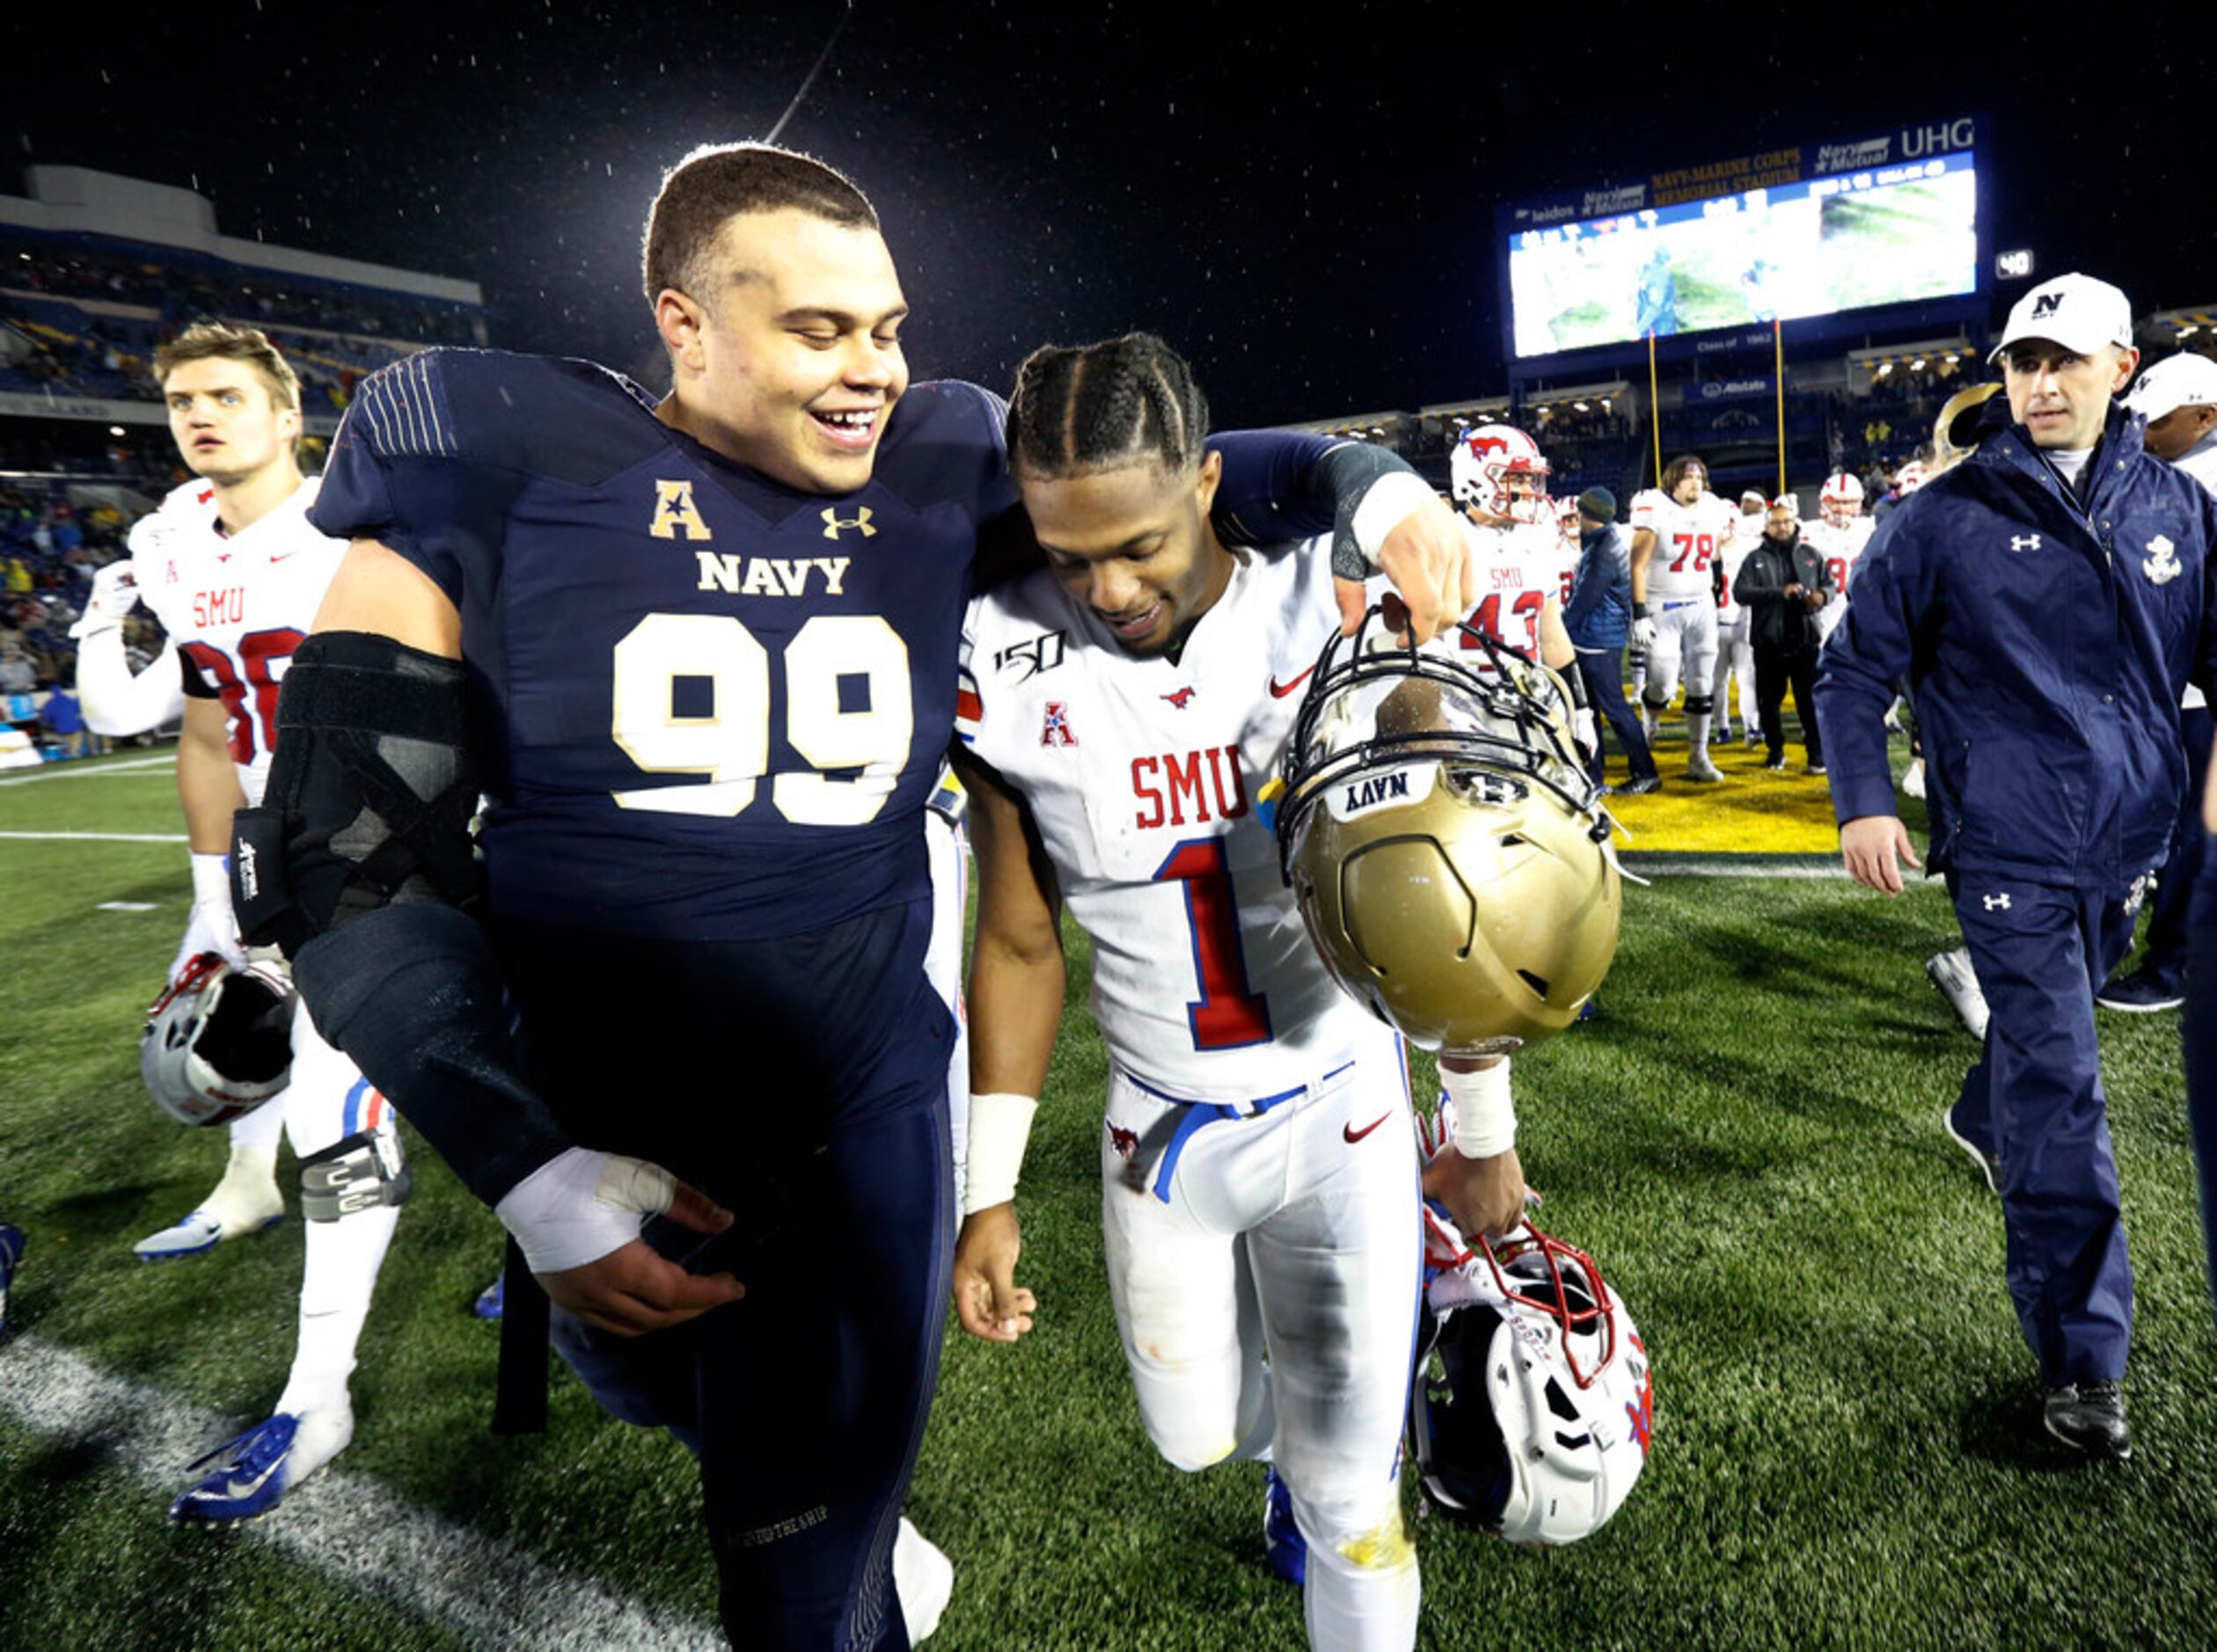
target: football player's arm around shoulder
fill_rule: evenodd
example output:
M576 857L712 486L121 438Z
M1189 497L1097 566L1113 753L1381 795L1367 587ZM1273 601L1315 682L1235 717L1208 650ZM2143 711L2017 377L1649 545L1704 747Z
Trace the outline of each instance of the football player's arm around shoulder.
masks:
M977 868L977 917L968 993L972 1098L967 1151L964 1209L953 1268L953 1292L959 1321L969 1334L991 1341L1013 1342L1031 1328L1035 1299L1013 1279L1021 1243L1013 1196L1059 1020L1065 977L1055 880L1032 822L1020 799L990 767L958 749L955 765L971 797L967 822Z

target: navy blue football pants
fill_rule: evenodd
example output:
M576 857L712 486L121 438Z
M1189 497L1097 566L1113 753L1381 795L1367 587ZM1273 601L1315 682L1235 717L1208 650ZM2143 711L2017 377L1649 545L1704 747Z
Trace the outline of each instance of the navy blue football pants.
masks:
M2198 819L2181 824L2202 840L2203 854L2190 906L2182 1028L2184 1040L2187 1110L2199 1183L2201 1212L2213 1305L2217 1308L2217 844L2207 839Z
M533 1061L567 1124L583 1144L655 1159L735 1213L735 1227L709 1239L660 1218L647 1226L648 1242L696 1272L731 1271L747 1286L746 1297L677 1328L637 1338L613 1337L553 1311L554 1344L604 1407L626 1422L668 1429L699 1457L724 1628L736 1648L901 1651L910 1644L891 1583L891 1546L934 1387L948 1292L954 1222L946 1083L954 1023L921 969L928 900L796 938L754 943L602 941L589 972L573 947L517 967L519 1003ZM529 947L530 932L509 925L512 955Z
M2161 871L2155 895L2150 899L2145 951L2140 967L2167 990L2177 991L2181 985L2188 951L2189 908L2204 856L2206 834L2200 824L2214 722L2208 708L2182 710L2181 721L2185 738L2189 785L2171 856Z
M2096 1038L2093 995L2129 947L2133 919L2124 889L2101 893L1983 874L1950 873L1947 883L1992 1015L1982 1056L1965 1076L1952 1116L1958 1131L1992 1151L2000 1166L2008 1285L2023 1330L2047 1386L2118 1379L2125 1371L2133 1305L2133 1291Z

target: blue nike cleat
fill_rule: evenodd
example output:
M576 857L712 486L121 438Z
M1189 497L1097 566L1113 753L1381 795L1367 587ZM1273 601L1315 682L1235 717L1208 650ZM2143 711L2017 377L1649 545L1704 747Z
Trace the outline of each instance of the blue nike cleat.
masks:
M502 1319L504 1312L504 1275L498 1276L474 1298L472 1310L473 1316L482 1320L497 1321Z
M6 1333L10 1288L15 1270L24 1253L25 1237L20 1230L11 1224L0 1224L0 1336Z
M1280 1579L1298 1588L1306 1583L1306 1542L1297 1525L1289 1493L1273 1466L1267 1467L1264 1532L1267 1557L1271 1569Z
M350 1409L277 1414L234 1438L191 1465L188 1473L214 1466L214 1470L176 1499L169 1509L170 1520L184 1524L220 1525L254 1519L275 1508L285 1495L350 1444L354 1422Z

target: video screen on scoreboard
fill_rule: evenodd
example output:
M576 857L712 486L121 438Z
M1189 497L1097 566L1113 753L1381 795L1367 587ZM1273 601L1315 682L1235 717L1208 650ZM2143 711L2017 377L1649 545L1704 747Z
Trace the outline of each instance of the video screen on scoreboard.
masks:
M1509 257L1515 355L1522 357L1690 333L1972 293L1979 274L1974 160L1968 152L1854 173L1825 177L1679 204L1518 231L1511 237Z

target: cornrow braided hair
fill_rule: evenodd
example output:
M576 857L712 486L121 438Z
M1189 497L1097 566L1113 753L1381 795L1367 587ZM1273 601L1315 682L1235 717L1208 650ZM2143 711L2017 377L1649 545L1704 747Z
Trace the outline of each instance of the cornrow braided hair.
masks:
M1176 473L1200 464L1208 428L1208 406L1187 362L1167 343L1151 334L1137 333L1082 347L1045 347L1033 352L1021 365L1008 413L1007 436L1011 464L1014 471L1049 476L1114 468L1152 459Z

